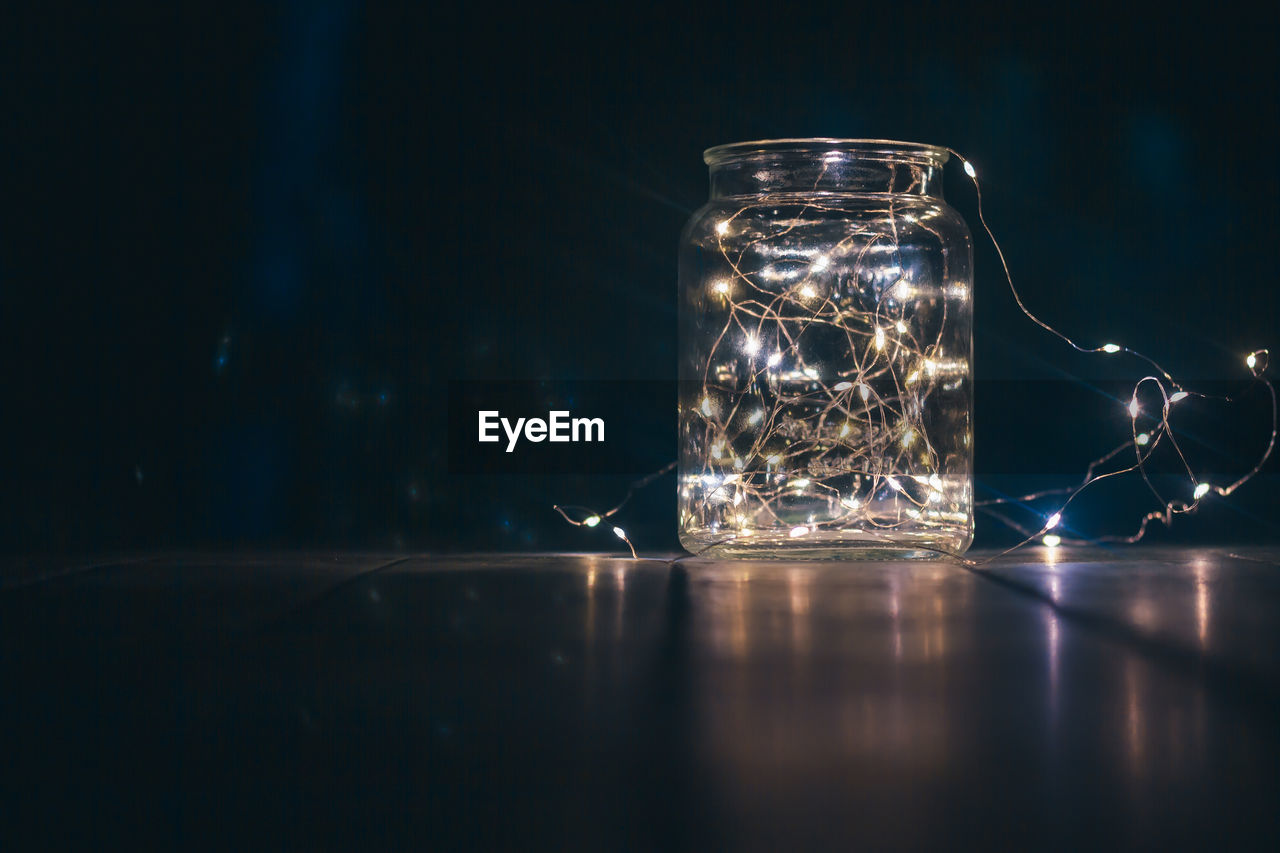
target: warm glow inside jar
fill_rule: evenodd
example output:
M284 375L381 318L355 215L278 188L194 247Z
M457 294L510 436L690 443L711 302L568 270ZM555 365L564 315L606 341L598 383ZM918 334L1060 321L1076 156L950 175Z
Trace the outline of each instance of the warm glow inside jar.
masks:
M679 518L681 542L688 550L710 556L852 559L857 557L924 556L963 552L972 540L972 240L966 224L942 199L942 168L948 152L934 146L878 140L803 139L737 143L707 150L712 198L689 220L680 247L680 403Z

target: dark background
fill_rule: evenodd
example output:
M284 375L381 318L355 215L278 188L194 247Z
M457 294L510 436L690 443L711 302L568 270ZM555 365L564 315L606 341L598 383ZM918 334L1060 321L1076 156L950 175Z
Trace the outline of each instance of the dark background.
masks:
M549 509L553 502L612 504L629 478L599 475L464 477L448 473L445 433L448 382L463 379L671 379L675 363L675 247L682 224L707 195L701 151L710 144L777 136L882 137L950 145L964 152L982 176L989 217L1031 308L1086 344L1116 340L1155 356L1183 380L1245 382L1244 353L1277 343L1277 77L1274 24L1219 3L1204 8L945 3L733 4L507 8L490 4L396 6L321 1L49 8L6 22L3 49L3 212L0 240L0 345L3 354L0 549L13 553L193 546L341 546L379 548L613 548L609 532L568 529ZM1142 373L1134 361L1077 358L1015 311L989 245L977 239L978 483L1001 490L1056 483L1123 439L1129 425L1116 401L1097 393L1094 408L1027 391L1041 380L1081 387ZM1153 537L1168 541L1276 538L1276 463L1266 477ZM1201 472L1244 471L1266 444L1266 411L1255 404L1238 427L1216 408L1188 423ZM1071 524L1085 533L1127 532L1150 506L1137 483L1100 492L1072 512ZM624 521L643 551L675 547L671 479L639 495ZM972 190L952 164L947 196L978 232ZM675 449L672 431L655 430L642 456ZM997 527L984 525L979 543L1001 541Z

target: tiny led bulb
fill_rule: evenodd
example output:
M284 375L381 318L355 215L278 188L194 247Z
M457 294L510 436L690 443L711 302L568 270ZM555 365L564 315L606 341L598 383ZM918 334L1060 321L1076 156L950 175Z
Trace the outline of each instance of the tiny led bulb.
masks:
M1113 354L1119 352L1121 348L1117 345L1113 343L1108 343L1101 348L1104 352Z
M627 537L625 532L622 528L614 526L613 530L614 534L620 539L625 541Z
M1246 364L1248 368L1252 369L1256 367L1257 361L1256 354L1250 353L1246 359Z
M974 168L970 162L964 160L963 166L965 173L972 179L976 179L976 172Z
M808 527L802 526L797 526L792 528L789 534L793 539L807 535L810 531Z
M591 529L596 526L601 522L601 517L597 515L592 515L584 520L583 524Z
M746 340L743 346L744 351L749 355L754 355L758 353L761 347L760 339L753 335L749 335Z
M774 352L767 358L767 365L770 367L775 367L782 359L782 354L779 352Z
M1188 397L1189 396L1188 392L1183 391L1179 391L1170 396L1169 401L1171 404L1176 403Z
M716 230L718 234L722 236L726 234L729 228L729 222L727 220L719 222L716 226Z
M1198 500L1206 495L1210 490L1211 486L1207 483L1202 482L1196 486L1193 495L1194 499Z
M712 405L709 397L704 397L701 403L701 410L704 415L710 417L712 414Z
M1135 440L1138 445L1142 446L1146 446L1150 442L1150 438L1149 434L1144 432L1137 435Z
M883 328L878 327L875 329L874 344L877 349L883 349L885 345L885 332Z
M1050 548L1057 548L1061 543L1061 537L1055 534L1048 534L1043 537L1042 541L1044 545Z
M716 292L722 294L727 294L729 290L729 283L727 280L721 279L714 284L713 289Z
M1049 517L1046 522L1045 529L1054 529L1061 523L1061 513L1055 513Z
M1140 411L1138 402L1135 398L1130 401L1127 408L1131 418L1136 418Z

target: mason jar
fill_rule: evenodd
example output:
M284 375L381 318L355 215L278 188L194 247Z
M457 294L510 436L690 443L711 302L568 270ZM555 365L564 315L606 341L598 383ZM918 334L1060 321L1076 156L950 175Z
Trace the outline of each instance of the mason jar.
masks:
M708 556L844 559L959 554L971 544L973 527L972 240L966 223L942 198L942 174L948 151L929 145L880 140L788 139L724 144L703 153L710 170L710 199L686 224L679 251L679 533L686 550Z

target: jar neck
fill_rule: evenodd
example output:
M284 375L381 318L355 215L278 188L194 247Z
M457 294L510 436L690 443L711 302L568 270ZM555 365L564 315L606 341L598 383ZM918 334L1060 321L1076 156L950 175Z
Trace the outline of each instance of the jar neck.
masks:
M947 157L946 150L916 144L853 140L784 140L756 143L742 143L710 149L703 156L710 167L711 198L784 194L896 194L942 198L942 167Z

